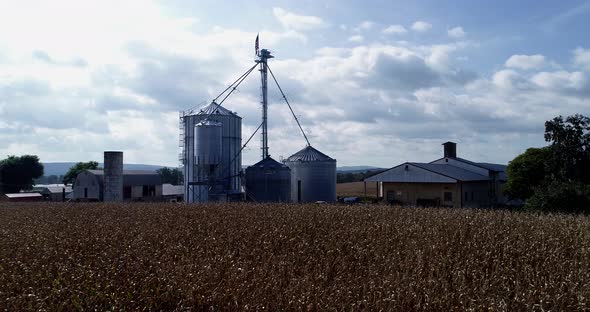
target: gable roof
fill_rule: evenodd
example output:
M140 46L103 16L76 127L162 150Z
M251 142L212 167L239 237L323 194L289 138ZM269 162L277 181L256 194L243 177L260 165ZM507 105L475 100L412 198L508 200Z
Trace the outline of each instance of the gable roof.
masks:
M485 181L489 180L489 177L484 175L479 174L462 168L446 164L419 163L408 163L429 171L449 177L455 179L459 181Z

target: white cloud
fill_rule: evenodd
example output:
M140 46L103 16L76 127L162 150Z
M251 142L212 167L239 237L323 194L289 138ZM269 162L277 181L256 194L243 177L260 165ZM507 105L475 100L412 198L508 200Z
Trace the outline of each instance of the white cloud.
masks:
M279 21L285 29L290 29L298 31L307 31L319 28L326 27L327 23L320 18L321 17L306 15L298 15L281 8L277 7L273 9L273 14Z
M575 90L580 91L585 89L589 87L588 80L586 76L583 72L575 71L577 72L558 71L553 72L541 72L535 75L530 79L533 83L542 88L555 91L560 91Z
M527 70L532 69L537 69L543 67L545 64L545 57L542 55L536 54L534 55L513 55L505 62L505 66L511 68L515 68Z
M583 70L590 71L590 49L586 49L579 47L574 50L574 64L577 66L581 67Z
M447 31L449 37L457 39L459 39L464 37L466 33L464 31L462 27L458 26L453 28L452 28Z
M390 25L382 30L382 33L387 34L403 34L407 32L406 28L401 25Z
M348 41L355 42L357 42L358 43L363 41L364 39L364 37L360 35L353 35L348 38Z
M359 32L367 30L370 30L375 24L374 22L370 21L362 21L358 26L353 29L355 32Z
M432 27L433 26L429 23L424 21L417 21L412 24L411 28L415 31L421 32L425 32L431 29Z

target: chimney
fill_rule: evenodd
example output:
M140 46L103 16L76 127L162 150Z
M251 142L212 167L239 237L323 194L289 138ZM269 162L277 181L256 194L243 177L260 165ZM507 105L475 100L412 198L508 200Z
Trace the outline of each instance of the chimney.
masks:
M448 141L442 144L444 147L444 157L447 158L456 158L456 143Z

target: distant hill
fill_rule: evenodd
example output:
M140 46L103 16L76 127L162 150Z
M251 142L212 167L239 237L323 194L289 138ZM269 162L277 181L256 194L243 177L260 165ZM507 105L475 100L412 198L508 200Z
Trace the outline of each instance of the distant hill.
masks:
M76 164L73 162L46 162L48 163L43 163L44 167L44 176L57 175L57 176L61 175L65 175L70 168ZM124 164L124 169L131 170L149 170L154 171L164 167L164 166L155 165L137 164ZM99 167L103 167L103 163L99 163Z

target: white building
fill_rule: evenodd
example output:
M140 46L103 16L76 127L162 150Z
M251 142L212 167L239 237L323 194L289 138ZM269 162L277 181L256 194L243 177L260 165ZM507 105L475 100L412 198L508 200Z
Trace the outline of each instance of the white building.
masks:
M154 171L134 170L123 170L123 200L128 201L138 201L143 200L147 201L162 200L162 184L161 179L158 173ZM104 189L104 170L86 170L78 174L74 183L73 192L73 200L82 201L102 201Z

